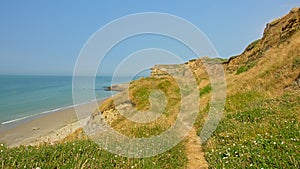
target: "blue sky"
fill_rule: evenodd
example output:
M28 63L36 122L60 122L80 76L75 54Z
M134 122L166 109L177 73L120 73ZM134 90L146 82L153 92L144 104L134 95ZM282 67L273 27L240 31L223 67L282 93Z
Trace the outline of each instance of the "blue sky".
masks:
M120 17L131 14L145 12L158 12L167 13L178 16L187 20L197 26L210 40L217 50L220 56L226 58L241 53L250 42L261 37L266 23L287 13L292 8L300 5L300 1L293 0L285 1L264 0L248 1L235 0L229 1L213 1L209 0L199 1L184 1L168 0L160 1L156 0L148 1L139 0L101 1L57 1L27 1L1 0L0 5L0 74L29 74L52 75L71 75L73 71L76 60L82 47L91 35L106 24ZM102 74L111 74L113 71L108 68ZM110 62L114 61L113 57Z

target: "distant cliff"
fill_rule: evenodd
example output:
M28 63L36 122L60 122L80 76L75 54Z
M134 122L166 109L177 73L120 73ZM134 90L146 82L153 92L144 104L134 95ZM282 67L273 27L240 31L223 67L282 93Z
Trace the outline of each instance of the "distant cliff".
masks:
M208 57L197 58L189 61L187 63L175 65L155 65L151 70L151 76L156 77L167 76L169 71L170 72L175 75L179 75L184 76L186 70L182 69L186 64L194 74L195 77L199 80L208 78L207 72L203 62L217 61L213 63L223 64L226 75L237 75L242 74L245 76L244 72L253 72L246 76L248 77L242 77L251 82L246 85L261 85L266 87L270 84L261 81L269 81L275 77L274 82L278 81L277 86L286 87L297 84L298 86L300 83L300 76L299 72L300 58L300 37L300 8L293 8L290 12L281 18L279 18L267 24L261 39L256 40L247 46L242 54L225 59L216 58L212 59ZM269 78L264 80L265 76L270 76ZM259 79L260 81L256 83L252 83L258 81ZM230 77L231 80L234 77Z

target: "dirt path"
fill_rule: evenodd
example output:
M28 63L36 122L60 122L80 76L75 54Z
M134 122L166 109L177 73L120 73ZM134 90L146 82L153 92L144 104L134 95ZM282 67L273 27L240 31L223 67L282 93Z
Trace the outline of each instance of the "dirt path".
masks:
M196 134L196 130L193 128L192 128L187 137L188 141L186 145L186 152L188 160L187 169L204 169L208 168L208 164L206 160L205 161L204 153L200 144L200 139Z

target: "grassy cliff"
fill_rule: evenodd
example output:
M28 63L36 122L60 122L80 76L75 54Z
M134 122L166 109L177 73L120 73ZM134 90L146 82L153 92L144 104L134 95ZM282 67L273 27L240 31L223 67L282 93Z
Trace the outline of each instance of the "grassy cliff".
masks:
M294 8L285 16L275 20L267 25L262 38L251 43L241 55L235 56L227 60L203 58L207 61L217 62L223 66L225 71L227 87L227 97L223 117L210 139L202 145L205 158L210 168L300 168L300 129L299 125L300 119L300 18L300 8ZM79 132L60 143L53 145L46 145L38 147L21 147L9 149L4 146L0 146L1 154L0 160L3 168L39 167L46 168L195 168L191 164L194 159L189 157L201 152L191 154L188 150L195 142L188 141L194 136L191 134L176 146L167 152L150 158L138 159L127 158L115 155L98 148L90 139L78 139L78 135L83 132ZM115 105L112 99L108 99L98 110L94 112L89 123L91 125L105 119L116 130L130 137L150 137L156 135L169 128L176 119L181 100L182 93L187 97L192 89L186 87L184 91L180 91L173 78L167 75L162 69L171 66L163 65L152 68L152 77L140 79L131 83L127 92L131 101ZM201 59L196 59L185 63L192 71L198 83L198 93L200 97L200 108L193 128L199 136L208 113L213 89L210 83L208 75ZM165 95L163 96L158 92L152 97L166 102L166 106L156 121L144 124L139 124L126 119L116 110L133 107L140 111L148 112L151 108L151 91L162 91ZM114 97L118 98L126 93L122 92ZM98 118L101 113L102 117Z

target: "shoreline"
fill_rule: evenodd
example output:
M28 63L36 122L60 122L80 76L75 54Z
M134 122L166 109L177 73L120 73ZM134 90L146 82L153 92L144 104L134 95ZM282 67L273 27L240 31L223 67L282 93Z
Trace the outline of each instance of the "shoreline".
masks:
M69 106L62 108L40 113L36 115L16 122L18 124L13 125L10 127L2 127L4 130L0 132L0 142L5 144L10 147L15 147L21 145L36 145L47 142L51 144L62 139L84 125L88 120L93 111L97 109L94 107L95 101L99 105L108 98L103 98L103 99L92 101L87 103L83 103L76 105ZM78 115L75 110L77 108L85 110L84 114ZM25 122L22 120L26 120ZM8 125L9 124L3 124Z

